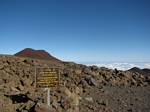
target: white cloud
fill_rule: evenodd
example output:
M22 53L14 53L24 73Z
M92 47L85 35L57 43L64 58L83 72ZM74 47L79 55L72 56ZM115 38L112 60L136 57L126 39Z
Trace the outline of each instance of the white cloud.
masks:
M101 63L97 64L87 64L88 66L95 65L101 67L106 67L112 69L118 68L116 69L120 70L126 70L130 69L134 67L137 67L142 69L143 68L150 68L150 63Z
M146 63L148 64L145 64L145 68L150 68L150 63Z

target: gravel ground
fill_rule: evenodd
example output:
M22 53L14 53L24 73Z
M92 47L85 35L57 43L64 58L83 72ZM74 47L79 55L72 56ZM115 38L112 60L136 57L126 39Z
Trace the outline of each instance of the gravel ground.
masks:
M109 86L103 86L105 87L95 88L91 88L89 92L83 95L83 101L82 99L81 104L80 108L81 112L150 112L150 87L133 87ZM84 100L87 98L89 98L88 100ZM90 102L92 103L89 103Z

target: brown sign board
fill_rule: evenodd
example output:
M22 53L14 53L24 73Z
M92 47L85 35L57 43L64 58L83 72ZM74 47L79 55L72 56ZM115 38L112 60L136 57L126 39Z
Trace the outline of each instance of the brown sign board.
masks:
M38 88L42 88L57 87L59 84L59 69L57 68L46 68L38 67L40 68L36 68L36 87Z

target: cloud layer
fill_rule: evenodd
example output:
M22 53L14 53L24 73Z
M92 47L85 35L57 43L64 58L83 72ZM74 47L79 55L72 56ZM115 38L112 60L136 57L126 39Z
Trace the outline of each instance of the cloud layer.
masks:
M90 64L85 64L89 66L94 65L101 67L106 67L112 69L118 68L116 69L120 70L126 70L130 69L134 67L137 67L142 69L145 68L149 68L150 70L150 63L146 63L141 62L137 63L104 63Z

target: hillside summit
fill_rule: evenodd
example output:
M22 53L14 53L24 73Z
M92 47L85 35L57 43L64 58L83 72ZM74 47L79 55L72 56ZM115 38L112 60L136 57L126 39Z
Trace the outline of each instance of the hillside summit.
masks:
M44 60L48 60L55 63L59 63L62 61L58 59L47 52L48 51L42 50L37 50L30 48L25 48L25 49L13 55L20 57L26 57L36 59Z

